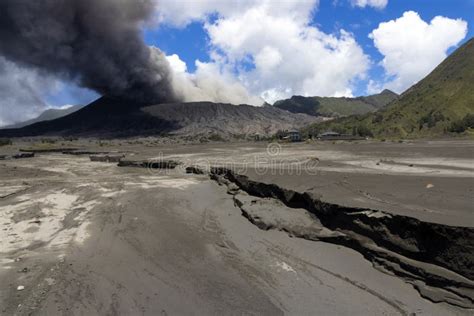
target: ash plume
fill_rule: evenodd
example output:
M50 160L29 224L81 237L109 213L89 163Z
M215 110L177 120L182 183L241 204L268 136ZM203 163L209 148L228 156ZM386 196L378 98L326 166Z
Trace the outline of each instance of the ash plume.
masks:
M177 101L171 85L171 70L164 54L158 48L150 48L145 44L141 34L143 25L150 17L154 10L156 0L0 0L0 55L17 64L41 70L65 79L72 80L103 95L120 97L145 103L156 103Z

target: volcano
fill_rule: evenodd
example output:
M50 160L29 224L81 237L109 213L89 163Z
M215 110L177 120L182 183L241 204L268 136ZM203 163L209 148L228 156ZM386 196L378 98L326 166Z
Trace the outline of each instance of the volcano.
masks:
M19 129L6 129L0 131L0 135L5 137L42 136L62 136L73 135L96 136L120 136L120 134L127 135L136 135L146 131L149 133L157 132L155 133L165 132L173 129L172 124L163 120L145 114L139 110L144 104L136 103L117 98L109 97L102 97L78 111L69 115L53 120L36 123Z
M298 113L293 113L270 106L256 107L248 105L237 105L207 102L179 103L173 103L150 105L119 98L104 96L95 101L78 111L66 116L53 120L36 123L22 128L0 130L0 137L55 136L112 137L129 137L134 136L169 135L193 136L212 133L224 136L251 134L271 135L281 129L298 128L308 124L318 122L321 118Z

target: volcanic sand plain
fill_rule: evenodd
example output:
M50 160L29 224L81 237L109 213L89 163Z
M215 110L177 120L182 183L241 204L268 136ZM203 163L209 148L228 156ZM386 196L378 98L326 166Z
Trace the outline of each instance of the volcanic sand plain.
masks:
M422 221L454 226L473 227L474 183L474 142L461 140L395 143L387 142L270 144L265 142L250 143L160 144L151 138L133 140L80 140L53 145L92 151L121 152L130 160L176 160L182 164L173 170L164 169L119 167L115 163L91 162L88 155L68 155L60 153L37 153L34 158L0 160L0 314L5 315L49 315L53 314L74 315L118 314L123 315L281 314L300 315L316 314L333 315L468 315L473 310L446 303L435 303L421 296L413 285L398 277L377 269L357 251L337 244L295 238L282 229L262 230L244 217L228 187L219 184L207 175L185 174L186 166L196 166L204 170L219 166L235 170L253 180L303 192L310 192L326 202L371 209L417 218ZM269 221L287 221L303 225L319 224L304 210L296 210L277 203ZM21 148L36 148L35 140L24 140L0 149L0 155L14 153Z

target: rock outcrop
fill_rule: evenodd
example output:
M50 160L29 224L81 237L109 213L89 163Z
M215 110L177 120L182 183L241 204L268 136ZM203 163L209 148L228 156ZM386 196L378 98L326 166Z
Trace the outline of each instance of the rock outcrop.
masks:
M417 219L376 210L346 207L325 202L310 194L292 191L273 184L267 184L253 181L228 169L212 168L210 176L221 184L234 185L251 197L249 198L232 190L235 203L241 210L243 215L260 228L265 230L276 229L287 232L291 235L310 240L318 240L345 246L358 251L378 269L399 276L415 287L422 296L434 302L444 302L465 308L474 308L474 229L466 227L455 227L421 221ZM284 219L281 212L275 211L275 200L306 219L303 224L294 225L294 220ZM308 212L302 215L302 211Z

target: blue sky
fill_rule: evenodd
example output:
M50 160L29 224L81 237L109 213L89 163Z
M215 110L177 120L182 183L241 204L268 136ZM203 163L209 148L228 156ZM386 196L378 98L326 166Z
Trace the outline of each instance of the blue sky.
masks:
M468 33L462 43L474 36L474 0L396 0L389 1L387 7L381 10L368 8L362 9L354 7L343 1L339 1L339 5L334 6L332 2L322 0L318 11L315 15L314 22L320 25L322 29L328 32L332 32L340 26L354 33L357 40L363 47L366 53L370 55L373 61L378 62L384 58L374 46L373 41L367 35L381 23L399 18L407 11L413 11L418 12L423 20L430 21L436 16L445 16L451 18L461 18L469 23ZM375 65L370 72L370 77L380 79L383 75L383 68L379 66ZM355 95L366 95L365 82L360 82ZM453 48L449 49L449 53L455 50L454 46Z
M354 6L349 0L320 0L319 4L313 7L313 12L307 25L320 31L329 36L333 34L337 38L341 38L341 29L349 32L360 48L368 58L368 64L363 71L359 69L345 75L351 77L350 84L346 84L354 96L363 95L369 93L368 85L371 80L378 89L397 85L387 81L390 76L386 69L379 64L385 57L374 44L374 39L369 38L369 34L382 23L400 18L406 11L413 11L419 14L420 18L428 24L435 16L442 16L452 19L461 19L468 23L467 34L457 45L448 48L446 52L451 53L457 46L474 36L474 0L389 0L385 8L361 7ZM160 24L150 27L143 32L144 39L147 44L157 46L168 56L176 54L180 60L186 63L188 75L192 75L197 69L195 63L196 59L206 63L216 63L210 52L220 52L225 58L230 58L239 52L235 50L224 50L228 42L216 40L219 36L219 29L211 36L206 26L212 25L220 15L236 20L244 16L246 9L242 9L241 15L231 15L234 13L226 13L229 8L217 8L218 13L212 12L212 4L204 9L201 16L192 16L180 22L173 21L173 10L167 10L167 15ZM95 93L78 88L71 84L64 84L60 89L47 95L46 101L53 106L60 106L67 104L87 103L97 97ZM251 71L255 68L254 59L258 54L247 53L255 51L250 47L243 47L250 59L241 60L236 63L219 64L220 69L232 65L229 69L235 80L253 81L264 80L268 77L259 77L256 71ZM250 94L262 94L266 91L270 91L269 86L248 86L244 83ZM303 94L313 93L313 90L299 90L294 86L288 93ZM405 89L407 80L403 79L404 74L400 73L398 87ZM333 94L331 90L315 89L313 94ZM357 71L365 72L365 78L352 78ZM287 55L283 55L283 63L292 58L298 59L298 56ZM285 81L274 83L279 85L280 92L284 90ZM423 61L423 51L416 55ZM360 55L354 62L360 62L364 59ZM316 79L312 81L314 85L320 84ZM431 48L427 45L426 49L427 54ZM319 59L316 53L312 58ZM428 67L433 67L434 60ZM241 70L233 72L237 67ZM298 82L296 78L290 82ZM403 49L409 50L410 46Z

